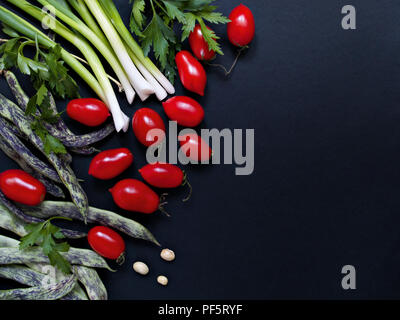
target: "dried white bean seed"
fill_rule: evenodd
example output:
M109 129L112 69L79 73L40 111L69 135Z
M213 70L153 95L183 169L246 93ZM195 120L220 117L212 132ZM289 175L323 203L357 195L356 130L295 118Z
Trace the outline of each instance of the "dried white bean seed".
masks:
M173 251L169 249L163 249L161 252L161 258L165 260L166 261L173 261L175 259L175 255L174 251Z
M147 265L145 263L141 262L138 261L133 264L133 267L134 271L142 275L147 275L149 273L149 269Z
M157 282L162 285L165 286L168 284L168 278L164 276L161 275L157 277Z

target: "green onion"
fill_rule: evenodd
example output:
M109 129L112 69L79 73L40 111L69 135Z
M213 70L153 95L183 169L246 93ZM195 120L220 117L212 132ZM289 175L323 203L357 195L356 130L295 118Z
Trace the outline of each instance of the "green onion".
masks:
M0 19L3 23L12 28L18 32L32 39L37 39L38 43L39 43L47 49L55 46L57 44L39 30L12 12L0 5ZM103 90L95 77L75 58L70 53L63 49L62 48L61 54L64 61L83 79L102 100L105 100L105 96Z
M100 5L97 0L85 0L86 4L99 24L119 59L122 65L125 69L127 73L132 85L143 102L151 94L155 92L153 87L145 80L136 67L132 61L122 41L117 32Z
M134 91L125 72L122 68L118 60L115 56L111 48L106 44L89 28L78 17L73 14L69 8L61 4L57 1L51 0L39 0L37 1L49 9L51 5L55 10L56 17L60 18L60 19L71 27L79 32L91 42L103 55L113 69L117 76L125 92L128 102L132 103L135 95Z
M141 48L137 42L134 39L124 24L121 18L115 5L112 0L99 0L105 11L114 25L118 32L125 42L127 46L141 63L155 78L164 88L169 94L175 94L175 89L171 83L160 71L153 63L148 57L145 57ZM139 68L139 64L135 62L135 63Z
M75 33L71 31L58 21L54 19L51 15L47 14L37 7L32 5L24 0L6 0L15 5L36 19L44 23L47 17L51 21L46 25L55 32L73 44L82 52L97 78L101 87L102 87L105 99L103 99L109 107L113 117L114 122L117 132L123 129L125 132L128 128L129 124L129 119L121 110L114 91L98 56L87 42L87 41Z

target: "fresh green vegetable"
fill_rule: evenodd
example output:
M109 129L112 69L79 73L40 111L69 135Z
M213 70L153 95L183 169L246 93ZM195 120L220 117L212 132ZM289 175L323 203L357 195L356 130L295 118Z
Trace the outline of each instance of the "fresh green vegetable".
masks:
M15 134L15 132L8 127L5 120L0 118L0 134L6 141L12 149L16 150L21 157L33 168L48 178L56 182L62 182L56 171L52 168L46 163L42 161L33 154Z
M41 140L32 130L29 121L24 114L22 110L18 108L15 104L0 94L0 115L10 121L24 134L29 137L30 142L45 155L48 160L57 172L61 180L68 189L73 201L78 208L84 219L85 222L88 210L88 200L86 195L82 188L79 184L76 177L71 168L62 161L58 156L53 153L47 154L44 150L43 144ZM3 128L0 125L0 130Z
M99 4L97 0L85 0L85 2L91 12L97 21L101 29L102 29L115 53L119 59L122 65L126 71L132 85L143 102L146 98L154 92L154 88L145 80L131 60L129 55L118 33L115 29L102 7Z
M216 0L147 0L133 0L133 4L130 22L131 31L140 38L142 47L146 56L152 48L155 56L171 81L173 81L176 75L174 59L177 51L180 51L181 44L190 34L198 21L204 38L208 44L210 50L212 50L222 55L223 53L220 46L217 41L219 38L213 31L207 28L204 21L217 24L220 23L226 24L230 20L215 10L218 8L211 4ZM147 19L145 13L147 2L151 7L151 19ZM182 33L180 39L174 30L176 26L179 26Z
M129 124L129 119L121 110L119 104L112 87L109 79L100 60L95 52L85 39L76 33L70 30L51 15L34 6L28 2L23 0L7 0L36 19L46 24L48 28L49 28L64 38L78 48L84 56L95 74L102 89L102 93L99 95L108 106L112 114L117 132L123 129L125 132L128 128Z
M135 93L129 81L128 77L107 41L104 41L100 38L81 20L72 12L68 6L62 4L56 0L38 0L41 4L47 7L53 6L55 11L56 16L72 28L78 31L92 43L105 58L113 69L116 74L127 97L129 103L132 103L135 95Z
M0 248L0 265L18 264L37 263L49 263L49 258L43 253L41 248L34 247L30 249L22 251L17 248ZM61 255L72 265L82 265L95 268L104 268L113 271L108 265L104 259L93 251L85 249L79 249L71 247L68 252L62 252Z
M172 84L168 80L154 65L151 60L145 57L140 47L136 42L124 24L120 15L112 0L100 0L101 5L121 37L124 41L129 55L132 60L147 81L152 85L159 100L163 100L166 96L167 92L174 95L175 90Z
M5 141L3 137L0 136L0 148L6 155L17 163L20 167L20 168L40 181L44 184L48 193L56 197L61 198L65 198L64 192L61 188L51 181L47 179L39 172L38 172L31 167L29 165L15 150L16 149L11 148L9 144Z
M0 300L58 300L72 291L76 284L76 279L75 275L71 275L71 276L53 285L45 286L47 287L41 286L21 289L3 290L0 291Z
M60 217L54 217L43 222L30 224L25 227L28 234L22 238L19 246L20 250L24 250L38 244L42 249L43 253L49 258L50 264L57 267L62 271L67 274L71 272L71 266L67 260L59 252L68 252L70 247L67 242L56 242L56 240L64 239L65 237L59 228L50 223L55 219L60 219ZM62 218L68 220L67 218Z
M153 235L144 226L133 220L121 216L113 212L92 207L89 207L87 219L88 223L94 223L103 225L120 231L132 237L146 240L155 243L156 245L160 245ZM43 201L40 206L36 207L21 206L21 207L25 213L34 216L45 219L56 215L60 215L74 219L82 220L82 217L76 207L71 202L49 201Z
M90 268L83 266L73 266L73 270L76 275L78 279L84 286L86 290L88 296L90 300L107 300L107 291L96 270L92 268Z

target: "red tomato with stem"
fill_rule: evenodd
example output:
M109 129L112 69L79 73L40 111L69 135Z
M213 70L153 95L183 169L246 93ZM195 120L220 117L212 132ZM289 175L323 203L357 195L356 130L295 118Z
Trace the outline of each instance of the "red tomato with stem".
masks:
M212 150L206 142L198 135L193 133L194 134L189 134L183 135L178 137L181 147L181 151L190 159L194 161L201 162L208 162L212 155Z
M165 112L170 119L177 122L179 125L187 127L195 127L199 125L203 121L204 117L204 110L202 106L198 102L193 99L189 97L183 96L176 96L171 98L163 103L162 104Z
M153 164L148 164L139 170L140 174L147 183L154 187L158 188L169 189L187 185L190 190L189 194L183 201L189 200L192 193L192 188L188 180L186 175L178 166L166 163L155 163Z
M215 51L209 49L209 45L208 44L205 40L201 30L201 26L197 23L194 29L190 34L189 37L189 42L191 49L193 53L197 59L202 60L208 61L214 59L216 54ZM213 30L207 26L206 26L209 30Z
M104 151L96 155L92 160L90 164L88 173L96 178L104 180L115 178L117 176L127 169L133 162L133 156L129 149L125 148L118 148Z
M117 263L122 264L125 259L125 243L122 237L118 233L111 229L107 227L103 226L96 226L89 231L88 236L88 241L92 249L96 252L103 257L114 260L117 260Z
M204 97L204 93L207 81L207 76L203 66L202 66L200 62L193 57L190 52L183 50L178 52L175 58L176 63L181 81L184 87L188 90L196 93Z
M8 198L16 202L30 206L35 206L40 204L44 200L46 193L46 189L42 182L41 182L22 170L16 169L13 169L2 172L0 175L0 189L4 194Z
M148 147L153 144L162 142L165 137L165 131L166 133L165 125L162 119L158 113L153 110L149 108L141 108L135 112L132 122L133 128L134 133L139 142ZM154 129L158 129L157 132L151 131Z
M159 209L160 209L160 197L151 189L147 185L140 181L135 179L126 179L118 182L114 187L109 190L113 197L114 201L120 208L125 210L149 214L153 213Z
M229 16L230 21L227 26L228 37L231 43L236 46L240 47L244 47L248 45L253 40L255 33L255 24L254 17L250 9L242 4L233 9L233 10Z
M98 126L104 123L110 115L110 113L105 103L97 99L91 98L72 99L68 104L66 110L69 117L87 126L92 127Z

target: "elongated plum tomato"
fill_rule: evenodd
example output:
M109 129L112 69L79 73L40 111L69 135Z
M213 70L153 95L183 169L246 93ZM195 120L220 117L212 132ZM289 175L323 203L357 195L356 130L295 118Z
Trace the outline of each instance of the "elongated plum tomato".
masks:
M153 164L148 164L139 170L140 173L145 181L149 184L157 188L174 188L178 187L182 185L184 181L184 174L182 170L178 167L174 165L165 163L157 163Z
M206 73L203 67L200 62L193 57L190 52L183 50L178 52L175 58L178 71L181 81L184 87L188 90L196 93L204 97L204 93L207 82L207 78Z
M181 146L181 150L189 159L200 162L205 162L210 159L212 155L212 151L208 144L199 136L196 134L186 134L178 137Z
M91 98L72 99L68 104L66 110L69 117L87 126L92 127L98 126L104 123L110 115L109 111L105 103L97 99Z
M93 250L103 257L114 260L122 260L125 252L125 242L119 234L113 230L104 226L96 226L89 231L88 236L88 241Z
M233 10L229 16L230 21L227 26L228 37L231 43L236 46L241 47L247 46L253 40L255 33L255 26L254 17L250 9L242 4L233 9Z
M6 197L10 199L19 203L31 206L35 206L40 204L44 200L46 193L46 189L44 185L39 181L27 173L22 170L16 169L12 169L2 172L0 175L0 188Z
M96 178L104 180L115 178L117 176L127 169L133 162L133 156L129 149L125 148L121 148L117 149L113 149L104 151L96 155L93 159L90 164L88 173Z
M149 108L141 108L135 112L132 122L133 128L134 133L139 142L148 147L149 146L155 143L160 143L165 137L165 125L162 119L158 113L153 110ZM151 130L158 129L156 132Z
M184 96L176 96L163 103L163 107L165 112L170 119L177 122L180 125L187 127L195 127L199 125L203 121L204 117L204 110L200 104L192 98Z
M214 57L215 59L215 51L209 49L209 45L208 44L205 40L201 30L200 24L196 24L194 30L190 33L189 38L189 42L191 49L193 53L197 59L202 60L208 61L213 59ZM212 30L212 29L207 26L208 30Z
M133 179L126 179L118 182L114 187L109 190L112 194L114 201L121 209L148 214L154 213L159 207L160 203L160 199L158 195L145 184L139 180Z

